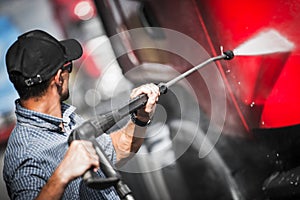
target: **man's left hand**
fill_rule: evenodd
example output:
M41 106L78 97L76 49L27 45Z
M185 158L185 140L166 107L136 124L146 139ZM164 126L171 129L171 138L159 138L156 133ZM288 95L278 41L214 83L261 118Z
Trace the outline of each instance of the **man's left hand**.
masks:
M132 90L130 97L132 99L138 96L138 95L145 94L148 96L148 100L145 106L138 110L137 113L137 118L141 121L145 122L149 121L152 117L155 111L157 101L158 101L160 93L159 91L159 87L156 85L152 83L148 84L145 84Z

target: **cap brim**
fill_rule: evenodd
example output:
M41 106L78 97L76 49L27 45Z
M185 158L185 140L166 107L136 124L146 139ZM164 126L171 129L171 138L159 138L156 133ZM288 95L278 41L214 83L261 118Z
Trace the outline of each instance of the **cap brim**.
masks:
M77 40L73 39L67 39L59 42L64 46L66 51L65 54L67 61L70 61L75 60L81 57L83 52L80 44Z

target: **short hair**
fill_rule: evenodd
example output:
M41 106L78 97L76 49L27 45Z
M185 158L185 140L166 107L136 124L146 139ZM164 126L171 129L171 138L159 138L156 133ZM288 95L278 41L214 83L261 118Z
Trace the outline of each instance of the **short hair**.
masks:
M9 75L12 82L14 86L20 97L20 99L24 100L28 100L29 98L40 97L44 95L50 84L51 78L47 80L37 84L30 86L28 86L24 85L25 78L18 72L14 72Z

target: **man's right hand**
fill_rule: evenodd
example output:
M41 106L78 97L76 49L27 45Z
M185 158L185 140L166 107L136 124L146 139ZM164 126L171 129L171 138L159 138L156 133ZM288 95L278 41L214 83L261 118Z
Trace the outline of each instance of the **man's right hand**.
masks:
M61 176L63 180L68 182L82 175L89 169L93 167L96 172L100 165L99 160L99 158L91 142L90 141L78 140L74 140L70 145L70 146L64 158L58 168L58 170L61 169Z
M50 200L61 199L64 191L69 182L78 177L83 175L88 169L92 168L96 171L98 170L100 165L99 161L99 157L98 157L94 148L91 142L87 141L79 140L74 140L70 145L63 159L46 184L42 189L37 199Z

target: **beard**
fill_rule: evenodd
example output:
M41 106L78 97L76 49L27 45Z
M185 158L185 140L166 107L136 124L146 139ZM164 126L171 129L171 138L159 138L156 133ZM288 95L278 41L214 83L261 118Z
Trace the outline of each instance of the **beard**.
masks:
M62 102L68 99L70 95L69 92L69 86L68 82L69 78L68 77L70 76L66 76L61 74L60 78L61 82L62 83L57 85L58 92L60 96L60 101Z
M57 85L59 96L60 94L60 101L62 102L68 99L70 95L69 93L69 89L67 88L64 90L62 86L58 85Z
M70 94L69 95L69 90L65 91L67 92L62 92L60 96L60 100L63 101L67 100L69 98Z

